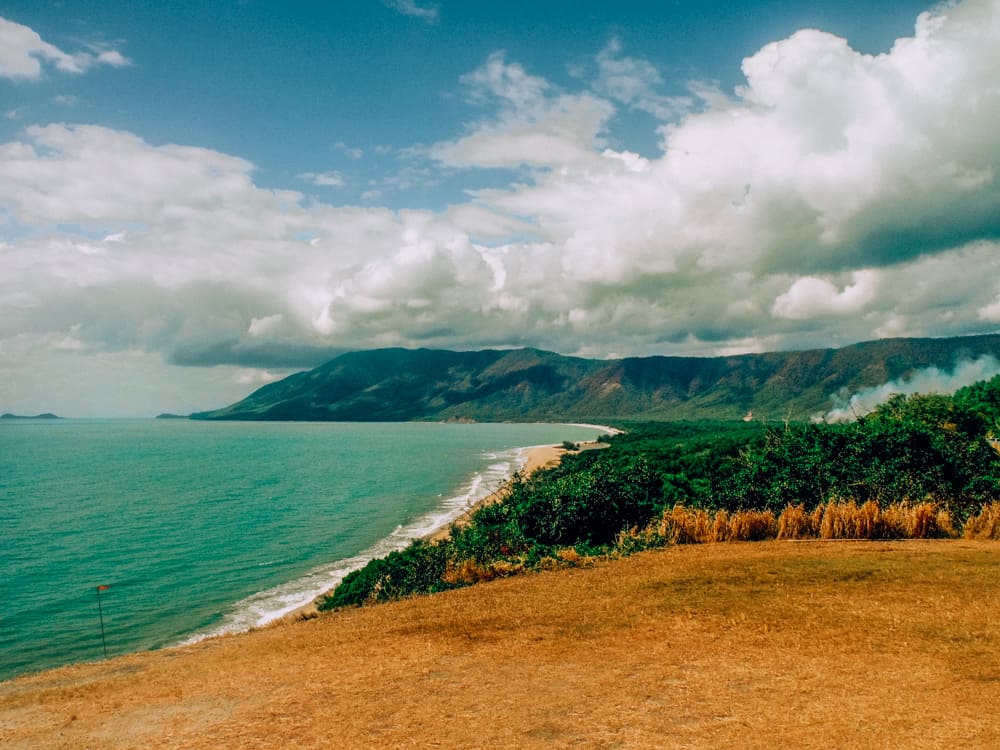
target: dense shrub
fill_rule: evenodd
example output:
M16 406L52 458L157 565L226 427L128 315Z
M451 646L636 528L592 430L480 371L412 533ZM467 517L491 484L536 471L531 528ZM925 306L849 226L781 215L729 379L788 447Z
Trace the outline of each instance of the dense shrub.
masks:
M463 527L452 526L451 541L454 559L471 559L480 565L494 560L517 557L526 552L530 545L514 515L510 502L498 502L481 506L474 512L468 524ZM512 481L510 486L512 492L525 482L518 474Z
M628 432L607 438L608 449L568 453L558 466L511 480L501 501L478 508L466 526L452 528L450 541L431 544L418 542L347 576L321 608L360 604L451 588L530 569L577 563L582 557L609 552L626 553L672 543L751 541L764 539L919 538L956 536L961 528L968 537L997 538L1000 534L1000 460L994 441L1000 429L1000 377L959 391L955 396L897 396L856 423L766 426L750 423L649 423L628 425Z
M370 561L366 566L347 575L336 589L320 603L319 609L323 610L337 607L379 602L419 593L430 593L447 589L451 587L444 579L448 558L448 545L416 541L404 550L391 552L387 557Z
M527 540L542 546L569 546L581 543L592 546L610 544L622 529L648 523L662 504L662 481L646 460L640 457L622 462L618 456L601 456L584 470L550 476L543 472L513 484L506 503L510 510L510 516Z
M883 507L896 502L927 499L941 504L964 519L973 508L1000 496L1000 477L996 454L982 435L966 431L976 421L957 409L928 408L927 397L917 397L917 409L910 410L907 399L894 400L870 416L849 425L801 425L772 431L750 444L731 465L731 470L721 487L721 500L724 507L768 509L778 512L788 504L802 504L808 511L834 497L854 498L862 504L870 500Z

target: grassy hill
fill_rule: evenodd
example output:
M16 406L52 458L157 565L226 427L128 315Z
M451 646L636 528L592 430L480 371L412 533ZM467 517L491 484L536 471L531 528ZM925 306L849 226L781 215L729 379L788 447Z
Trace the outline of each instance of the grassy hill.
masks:
M841 348L717 357L650 357L613 360L589 360L532 349L465 351L386 349L347 353L321 366L265 386L239 402L221 409L192 415L199 419L382 421L470 419L481 421L625 419L739 419L749 411L761 419L804 419L832 408L834 395L846 396L932 366L949 372L960 362L989 354L1000 358L1000 334L942 339L886 339Z
M582 568L525 576L376 607L343 610L314 619L172 649L70 667L0 684L0 745L11 748L174 748L216 750L231 748L775 748L995 748L1000 746L1000 621L995 611L1000 592L998 542L925 541L921 542L784 542L684 546Z

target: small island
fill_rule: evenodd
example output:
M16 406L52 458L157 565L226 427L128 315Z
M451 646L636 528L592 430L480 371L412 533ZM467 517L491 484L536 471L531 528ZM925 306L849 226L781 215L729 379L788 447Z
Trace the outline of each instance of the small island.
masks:
M0 415L0 419L7 420L54 420L61 419L63 418L51 413L44 413L36 415L18 415L11 413L5 413Z

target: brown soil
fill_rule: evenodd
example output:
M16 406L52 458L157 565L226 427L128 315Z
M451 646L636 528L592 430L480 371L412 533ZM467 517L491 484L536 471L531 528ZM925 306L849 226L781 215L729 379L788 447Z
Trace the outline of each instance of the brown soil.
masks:
M330 613L322 617L179 648L65 668L0 684L0 746L7 748L369 748L373 747L572 748L996 748L1000 742L1000 542L912 541L891 543L789 542L684 546L582 568L524 576L383 606Z

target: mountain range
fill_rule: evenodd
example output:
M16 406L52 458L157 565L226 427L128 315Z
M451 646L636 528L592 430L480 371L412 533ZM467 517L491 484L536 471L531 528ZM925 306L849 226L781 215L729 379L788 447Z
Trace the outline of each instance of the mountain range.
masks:
M986 356L1000 357L1000 334L936 339L884 339L838 348L714 357L651 356L608 360L582 359L534 349L465 351L393 348L345 353L316 368L264 386L241 401L221 409L191 415L194 419L357 421L467 420L492 421L626 419L739 419L750 413L761 419L807 419L844 403L855 392L910 377L933 366L943 377L964 363Z

